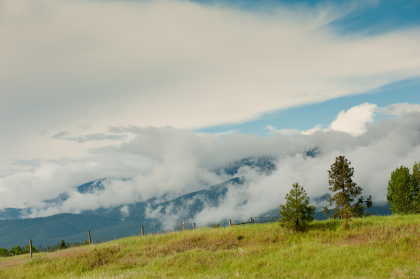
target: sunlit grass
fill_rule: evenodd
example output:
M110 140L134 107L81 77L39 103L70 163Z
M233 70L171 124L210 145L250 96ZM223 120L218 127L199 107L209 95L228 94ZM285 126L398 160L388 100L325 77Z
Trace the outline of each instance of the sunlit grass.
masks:
M257 224L214 229L204 228L188 231L156 235L130 237L96 245L74 248L52 253L35 254L33 259L10 266L0 268L0 278L403 278L420 278L420 215L373 217L352 220L350 230L343 230L341 220L316 221L312 223L306 233L295 233L281 227L278 223L266 224ZM19 256L16 260L23 258Z

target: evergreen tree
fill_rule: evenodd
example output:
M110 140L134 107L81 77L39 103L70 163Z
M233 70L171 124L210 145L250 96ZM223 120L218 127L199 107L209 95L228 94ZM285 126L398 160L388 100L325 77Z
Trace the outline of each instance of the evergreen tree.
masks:
M50 252L54 252L54 248L55 247L51 246Z
M331 165L331 169L328 170L329 178L328 182L330 186L329 190L335 194L328 199L329 206L336 204L332 214L331 215L327 205L324 208L324 214L329 217L338 218L343 218L343 215L346 205L350 206L351 214L354 217L361 217L367 215L365 211L366 207L368 208L372 207L371 195L365 202L362 195L356 203L352 204L355 198L361 194L363 189L354 182L353 182L352 178L354 174L354 168L349 166L351 163L343 155L336 158L335 163Z
M280 205L279 213L282 217L280 221L296 231L302 231L306 228L307 224L314 220L313 214L315 213L315 207L310 205L309 204L309 199L304 188L297 183L294 183L292 188L289 193L285 197L286 201L286 205Z
M388 189L387 198L390 208L393 213L400 214L405 214L416 213L420 212L420 197L419 193L420 183L420 164L415 163L413 167L413 174L410 174L410 170L406 167L402 166L391 173L391 177L388 183Z
M59 250L66 249L67 247L67 245L65 241L64 240L63 238L58 247Z

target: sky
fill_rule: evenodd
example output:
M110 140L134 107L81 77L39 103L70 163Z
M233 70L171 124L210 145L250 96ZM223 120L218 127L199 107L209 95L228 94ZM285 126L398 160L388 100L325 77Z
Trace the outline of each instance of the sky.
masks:
M4 0L0 5L0 208L33 208L32 217L130 204L153 197L176 196L208 187L232 178L225 174L216 174L215 170L247 157L273 156L277 161L277 169L271 176L263 176L246 167L240 172L249 179L244 195L257 213L277 207L293 183L299 180L312 197L324 194L327 188L327 170L337 155L345 155L355 167L355 177L367 193L375 193L374 202L385 202L387 182L391 171L403 164L410 167L415 161L420 161L420 17L420 2L414 1L185 1L163 0L152 1L74 0ZM76 186L102 177L111 179L105 191L84 196L77 193ZM66 192L70 198L63 204L46 204L44 200L51 200ZM305 158L302 154L311 147L320 147L321 153L317 158ZM234 206L228 210L239 216L248 209ZM221 212L228 209L220 207L203 212Z

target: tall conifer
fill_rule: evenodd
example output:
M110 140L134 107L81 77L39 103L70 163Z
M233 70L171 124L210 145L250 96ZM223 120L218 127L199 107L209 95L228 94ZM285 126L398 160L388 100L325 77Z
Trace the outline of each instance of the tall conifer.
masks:
M344 209L345 209L346 205L350 206L352 217L360 217L366 215L365 208L369 208L372 206L371 195L365 202L362 195L356 203L352 204L355 198L361 194L363 189L354 182L353 182L352 178L354 174L354 168L349 166L351 163L343 156L339 156L331 166L331 170L328 170L330 190L334 193L328 200L330 206L336 204L331 215L327 205L324 208L324 215L335 218L342 218Z

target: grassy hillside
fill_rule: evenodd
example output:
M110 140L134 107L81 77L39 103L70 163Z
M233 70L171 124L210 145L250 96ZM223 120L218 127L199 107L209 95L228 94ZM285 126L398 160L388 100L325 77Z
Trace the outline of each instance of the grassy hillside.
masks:
M361 219L354 219L351 223L351 229L347 231L342 229L342 222L338 220L319 221L313 222L306 233L294 233L282 227L277 223L227 227L214 229L204 228L192 231L176 232L167 234L129 237L105 243L60 251L52 253L36 254L31 261L27 255L8 258L0 258L0 278L420 278L420 215L409 216L378 216Z

